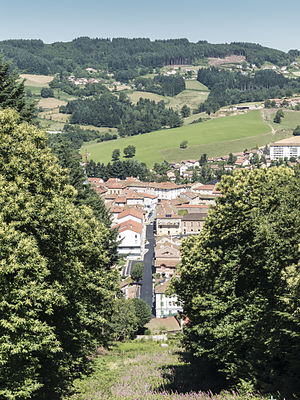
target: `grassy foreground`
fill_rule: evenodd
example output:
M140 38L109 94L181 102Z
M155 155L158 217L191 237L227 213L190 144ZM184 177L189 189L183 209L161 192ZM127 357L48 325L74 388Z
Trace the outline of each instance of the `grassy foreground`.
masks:
M93 400L97 399L110 400L168 400L263 400L263 396L247 394L243 395L222 390L215 395L210 391L194 391L195 387L207 387L207 382L201 380L201 370L196 373L188 363L182 361L178 347L170 342L168 347L162 347L157 343L152 342L146 343L130 342L128 343L119 343L109 352L102 351L100 355L94 359L95 368L93 374L74 383L74 393L64 400ZM207 368L203 368L207 376Z
M150 167L156 162L161 162L164 160L171 162L191 158L196 159L200 158L201 154L206 153L210 156L224 155L233 152L241 151L247 148L252 148L258 145L263 145L274 140L274 138L270 132L270 128L263 120L259 111L251 111L250 113L234 116L217 118L206 122L183 126L178 128L161 130L141 135L134 136L101 143L91 142L83 145L83 151L87 150L91 154L90 158L96 161L107 163L111 161L111 154L114 149L120 149L122 154L124 148L130 145L136 146L136 154L135 158L142 162L146 162ZM180 143L184 140L188 140L188 147L185 149L180 149Z

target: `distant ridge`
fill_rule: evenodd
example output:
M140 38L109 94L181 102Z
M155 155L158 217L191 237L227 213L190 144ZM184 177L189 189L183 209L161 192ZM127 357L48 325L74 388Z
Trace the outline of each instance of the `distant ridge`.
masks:
M292 50L287 53L279 50L266 47L253 43L234 42L227 44L212 44L202 39L196 43L190 42L186 39L155 40L155 41L145 38L130 39L126 38L100 39L101 38L92 39L88 37L81 37L68 42L58 42L47 44L40 40L6 40L0 42L0 50L6 59L11 60L14 66L27 73L46 74L53 74L65 71L72 72L76 68L82 68L93 67L98 69L102 68L109 71L135 70L139 68L157 68L167 65L177 65L198 63L209 57L224 57L234 55L244 56L248 62L258 65L268 62L278 65L285 65L293 60L300 52L296 50Z

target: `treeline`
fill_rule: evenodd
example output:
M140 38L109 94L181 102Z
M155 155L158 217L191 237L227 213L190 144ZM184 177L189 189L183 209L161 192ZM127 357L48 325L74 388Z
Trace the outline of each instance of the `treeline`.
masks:
M51 134L49 136L49 143L51 147L53 143L59 142L63 140L67 141L70 147L74 150L79 150L82 146L84 142L88 142L97 139L98 142L108 141L110 140L117 139L118 135L115 133L108 132L102 133L96 130L86 129L80 128L82 127L66 124L63 129L63 133Z
M287 53L282 51L269 48L253 43L234 42L229 44L213 44L203 41L192 43L185 39L158 40L152 41L146 38L129 39L123 38L106 39L81 37L69 42L58 42L47 44L40 40L8 40L0 42L0 49L7 59L13 60L14 66L29 73L54 74L63 71L73 72L78 67L83 68L90 67L107 69L112 72L118 72L119 76L136 77L140 68L155 68L167 65L196 63L207 57L225 57L231 55L238 55L245 56L247 61L259 66L266 61L279 65L285 65L294 59L297 54L294 50Z
M296 92L300 90L300 79L289 79L271 70L263 70L257 71L254 75L248 74L245 75L240 72L223 70L213 67L211 68L199 69L198 73L197 80L207 86L211 91L206 101L199 106L199 111L208 113L215 112L221 107L228 105L256 101L261 101L272 98L281 98L287 96L291 96Z
M164 127L177 127L181 125L182 121L178 113L171 109L166 107L163 101L156 103L147 99L140 99L136 105L132 104L128 98L123 92L118 97L110 93L106 93L93 99L80 99L71 101L65 106L60 106L60 112L71 114L70 121L73 124L81 124L110 127L117 127L121 137L128 136L149 132Z
M138 90L146 91L166 96L174 96L182 92L185 88L185 82L182 76L178 75L172 76L157 75L153 79L149 78L144 78L140 77L135 80L135 85Z
M143 181L154 180L153 175L150 171L145 163L141 163L136 160L115 161L106 165L102 163L91 160L87 162L86 170L87 176L101 178L105 181L111 178L127 179L125 177L139 177L139 179Z

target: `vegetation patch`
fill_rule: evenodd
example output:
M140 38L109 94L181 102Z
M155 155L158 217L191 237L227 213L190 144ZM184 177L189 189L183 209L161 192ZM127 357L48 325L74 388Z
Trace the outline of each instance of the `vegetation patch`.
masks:
M218 155L228 154L227 148L225 152L223 144L230 141L255 137L257 143L262 135L266 135L270 130L269 126L265 124L260 115L259 111L252 111L246 114L219 118L200 123L183 126L179 128L161 130L138 136L122 138L108 142L102 143L93 142L85 145L94 161L108 163L111 159L112 152L115 148L119 148L123 154L123 149L129 145L136 145L136 153L135 158L142 162L146 162L148 166L153 166L155 162L161 162L165 159L168 161L180 161L187 158L188 152L190 147L211 144L214 150L219 142L223 143L217 150ZM179 149L180 144L183 140L187 140L189 144L187 149ZM243 141L238 146L241 151L245 148ZM269 136L267 140L271 141L273 137ZM199 158L202 153L199 147Z

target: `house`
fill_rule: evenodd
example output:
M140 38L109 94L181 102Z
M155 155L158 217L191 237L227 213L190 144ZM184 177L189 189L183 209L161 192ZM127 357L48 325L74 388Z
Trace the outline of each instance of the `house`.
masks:
M155 252L155 268L157 273L164 277L170 277L174 275L176 270L176 266L180 263L181 259L180 252L180 245L171 240L161 240L156 243Z
M119 241L118 248L118 253L121 254L126 255L135 259L139 258L143 255L144 247L144 232L143 225L131 219L116 225L112 228L117 228L118 232L117 240Z
M166 291L170 284L170 280L167 280L158 284L155 288L155 300L156 318L162 318L170 316L174 316L178 314L178 312L182 312L182 307L178 301L177 295L166 295Z
M159 204L158 205L157 209L156 228L157 235L160 236L166 235L169 236L179 236L181 232L181 216L178 215L175 208L171 206L168 202L164 201Z
M300 136L292 136L294 137L287 138L270 144L270 159L273 160L286 159L284 158L291 159L289 158L294 157L296 158L300 157Z
M118 222L116 223L121 224L124 222L131 220L141 224L145 223L144 222L144 217L143 212L135 208L131 207L126 209L125 210L124 208L122 212L118 213L117 220Z
M187 214L182 217L181 227L182 231L182 235L186 236L198 234L203 227L205 219L206 219L207 215L207 213L189 213L191 214Z

